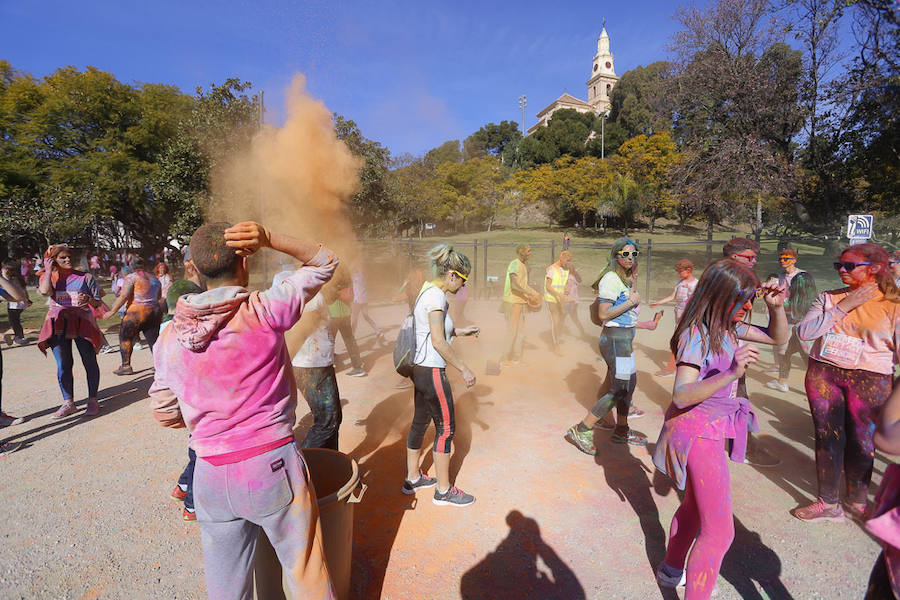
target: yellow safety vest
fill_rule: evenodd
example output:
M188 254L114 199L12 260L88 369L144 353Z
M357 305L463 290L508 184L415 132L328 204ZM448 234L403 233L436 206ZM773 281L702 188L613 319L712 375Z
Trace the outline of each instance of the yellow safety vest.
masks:
M560 296L564 297L569 275L569 271L559 266L551 265L552 274L551 281L551 286ZM544 297L547 302L557 302L556 297L552 294L548 292L545 292Z

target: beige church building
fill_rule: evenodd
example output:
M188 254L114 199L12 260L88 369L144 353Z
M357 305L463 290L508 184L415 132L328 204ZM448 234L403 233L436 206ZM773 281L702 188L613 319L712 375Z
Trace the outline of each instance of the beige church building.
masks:
M596 114L606 112L610 107L610 98L613 88L619 79L614 70L613 55L610 50L610 40L604 25L597 43L597 54L593 57L591 75L587 82L587 101L580 100L567 93L563 94L546 108L537 113L538 122L527 130L529 134L546 125L554 112L561 109L574 109L582 113L591 112Z

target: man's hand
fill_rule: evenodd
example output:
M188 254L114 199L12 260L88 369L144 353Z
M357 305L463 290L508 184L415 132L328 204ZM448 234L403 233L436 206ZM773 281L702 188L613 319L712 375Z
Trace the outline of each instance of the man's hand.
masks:
M226 245L235 249L236 253L241 256L249 256L257 252L260 248L272 246L269 232L265 227L255 222L249 221L245 221L237 224L225 230Z
M638 291L632 287L630 291L628 301L632 307L636 307L640 305L640 301L641 299L640 295Z
M455 329L456 335L460 337L467 336L477 336L480 332L480 328L476 326L467 326L469 327L459 328Z

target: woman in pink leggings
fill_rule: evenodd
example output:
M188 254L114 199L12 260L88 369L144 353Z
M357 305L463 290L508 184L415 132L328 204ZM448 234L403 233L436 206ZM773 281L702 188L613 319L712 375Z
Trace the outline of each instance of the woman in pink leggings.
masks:
M710 264L703 273L671 340L671 349L676 358L676 372L672 403L668 409L653 456L655 466L673 479L678 488L685 491L683 502L673 517L665 559L656 572L660 586L671 587L686 584L685 600L707 599L712 594L723 558L734 537L729 474L726 452L726 439L734 440L729 449L732 461L743 462L749 429L757 432L756 419L746 399L737 397L738 382L749 364L757 360L758 352L756 346L740 344L740 340L776 345L786 342L789 332L783 305L787 292L775 282L761 287L759 279L751 269L731 259L723 258ZM748 324L753 300L759 294L763 295L769 312L769 328L760 328Z

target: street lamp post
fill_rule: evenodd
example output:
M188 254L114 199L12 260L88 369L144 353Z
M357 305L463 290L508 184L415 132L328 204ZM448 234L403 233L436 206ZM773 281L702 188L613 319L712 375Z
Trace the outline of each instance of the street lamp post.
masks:
M527 105L527 100L526 95L522 94L524 95L519 96L518 100L519 106L522 112L522 135L524 138L526 134L525 127L525 109Z

